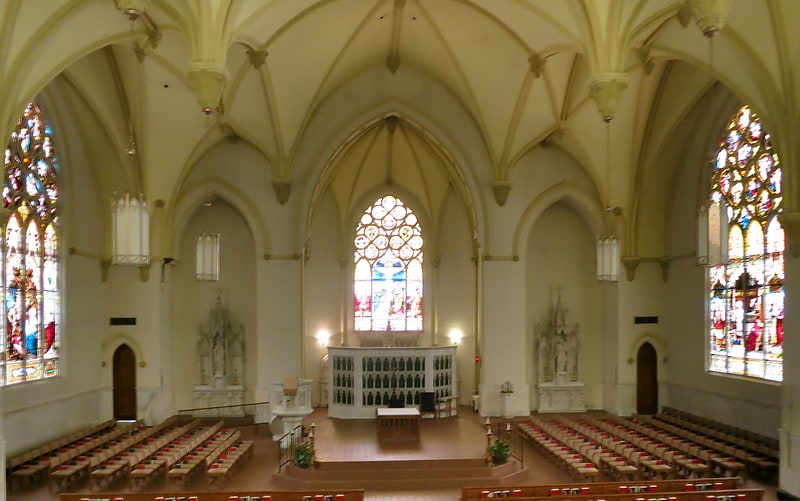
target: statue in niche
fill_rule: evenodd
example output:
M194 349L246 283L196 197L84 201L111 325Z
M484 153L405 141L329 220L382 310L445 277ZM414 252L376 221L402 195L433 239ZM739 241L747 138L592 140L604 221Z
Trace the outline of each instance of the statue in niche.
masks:
M201 385L208 385L213 371L211 347L212 346L211 337L208 335L203 333L201 328L200 337L198 343L198 357Z
M559 291L555 307L551 308L550 317L546 328L537 327L537 344L540 382L554 382L579 381L579 342L576 323L574 329L569 328L566 321L566 310L562 304L560 291Z
M200 385L212 385L216 387L225 387L231 385L242 385L243 375L244 346L239 330L232 329L226 309L222 306L221 297L221 292L218 292L216 303L210 314L210 332L205 332L200 325L200 336L197 347L200 378Z

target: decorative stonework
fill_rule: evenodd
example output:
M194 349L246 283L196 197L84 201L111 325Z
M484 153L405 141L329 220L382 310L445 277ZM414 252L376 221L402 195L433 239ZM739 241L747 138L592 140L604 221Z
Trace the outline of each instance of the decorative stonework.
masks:
M560 291L555 306L551 308L549 321L546 326L537 326L536 354L538 358L538 412L580 412L585 411L584 383L580 381L580 345L578 335L578 323L570 328L566 319L567 309L562 306Z
M244 350L241 329L232 327L227 309L222 306L220 294L218 294L215 307L211 310L209 325L206 331L201 324L197 347L198 374L199 384L194 388L195 407L235 405L243 404L244 384Z

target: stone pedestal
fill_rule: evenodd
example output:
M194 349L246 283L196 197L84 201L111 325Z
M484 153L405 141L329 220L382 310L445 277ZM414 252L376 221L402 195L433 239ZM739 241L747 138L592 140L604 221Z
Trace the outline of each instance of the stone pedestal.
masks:
M537 388L538 404L537 410L541 413L554 412L583 412L586 410L585 399L585 391L584 384L580 382L553 382L551 383L540 383Z
M244 387L240 385L218 386L201 385L194 388L194 404L196 408L200 408L230 406L241 406L244 402ZM244 412L243 407L234 407L226 409L218 409L221 416L242 416Z

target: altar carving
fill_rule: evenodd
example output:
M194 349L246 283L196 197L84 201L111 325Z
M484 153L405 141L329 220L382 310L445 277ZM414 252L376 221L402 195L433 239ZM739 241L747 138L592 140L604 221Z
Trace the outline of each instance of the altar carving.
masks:
M205 407L239 405L243 404L244 388L243 382L244 374L244 347L240 328L235 328L231 323L227 309L223 307L220 294L218 294L214 308L210 311L210 320L206 329L201 323L199 327L199 336L197 344L197 367L199 383L194 390L195 407Z
M538 364L538 412L580 412L585 411L584 385L580 377L580 348L577 323L570 327L567 322L567 310L563 305L559 291L555 306L551 308L548 321L546 326L536 325L536 351Z

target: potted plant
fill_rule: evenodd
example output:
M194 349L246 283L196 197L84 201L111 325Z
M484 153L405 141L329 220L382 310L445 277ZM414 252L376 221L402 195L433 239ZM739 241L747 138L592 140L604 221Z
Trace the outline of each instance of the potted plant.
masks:
M489 455L493 464L498 466L507 462L511 452L511 449L509 444L503 440L498 439L489 447Z
M312 469L314 458L314 450L311 442L307 441L302 443L295 448L293 460L295 465L300 468L307 469Z

